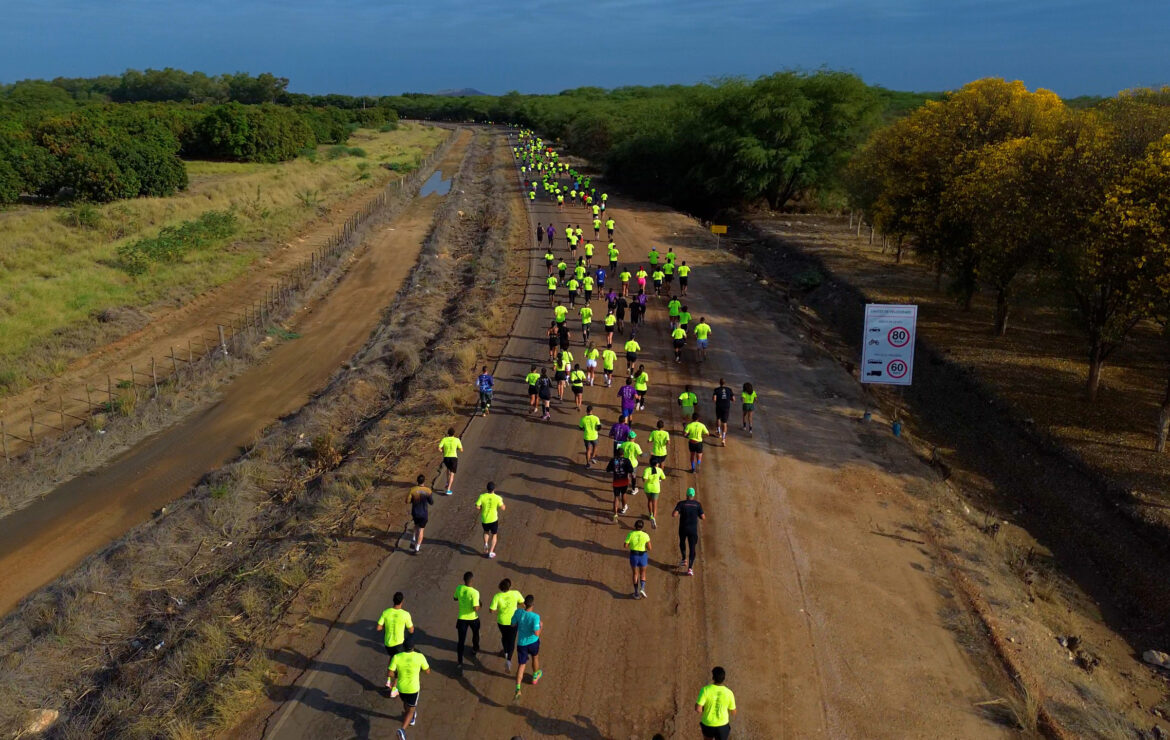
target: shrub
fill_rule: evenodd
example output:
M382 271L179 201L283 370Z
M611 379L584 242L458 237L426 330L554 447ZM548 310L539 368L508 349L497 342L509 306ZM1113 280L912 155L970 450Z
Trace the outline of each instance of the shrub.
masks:
M177 262L191 251L208 247L232 235L238 226L234 211L208 211L195 220L186 221L176 226L164 227L156 237L138 239L119 247L117 253L120 267L130 275L140 275L147 271L152 263Z
M71 208L63 214L62 220L65 224L76 228L95 229L99 228L102 224L103 219L100 211L92 205L87 203L81 203Z
M292 110L273 105L247 106L236 102L213 107L192 129L185 150L212 158L239 161L264 162L277 162L291 159L306 147L317 143L316 135L303 116Z

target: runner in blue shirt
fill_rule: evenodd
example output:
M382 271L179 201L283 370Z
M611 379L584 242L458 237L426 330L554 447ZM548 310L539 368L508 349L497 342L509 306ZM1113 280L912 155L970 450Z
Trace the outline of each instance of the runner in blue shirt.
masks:
M479 409L485 417L490 409L492 398L494 381L492 375L489 375L487 366L483 366L481 372L476 381L476 386L479 392Z
M531 657L533 673L532 684L537 685L543 673L539 668L540 635L542 627L541 618L534 610L534 595L530 594L525 597L523 605L518 607L512 617L511 624L517 628L517 658L519 665L515 695L516 700L520 698L522 684L527 662Z

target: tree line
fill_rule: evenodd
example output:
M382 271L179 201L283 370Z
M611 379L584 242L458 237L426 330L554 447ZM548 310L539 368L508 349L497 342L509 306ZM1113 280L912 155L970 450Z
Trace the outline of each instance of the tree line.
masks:
M1001 336L1008 330L1010 313L1023 291L1032 290L1059 300L1084 336L1088 369L1086 395L1095 399L1106 362L1141 322L1152 320L1170 326L1170 89L1129 91L1086 107L1071 107L1050 91L1028 91L1022 83L984 78L873 133L849 164L844 177L851 203L900 247L904 242L935 267L940 285L944 278L957 300L969 306L976 292L988 291L995 295L994 331ZM1160 430L1160 449L1170 422L1170 383Z
M108 103L123 89L143 90L137 80L143 74L127 72L112 93L101 92L106 84L101 77L71 86L64 81L15 83L0 91L0 205L16 203L23 197L101 202L144 196L168 196L186 187L188 179L183 157L248 162L276 162L288 160L320 144L343 144L357 126L384 127L396 125L397 112L385 106L288 105L231 100L221 103L176 103L191 92L191 86L213 79L234 91L230 96L252 101L286 85L288 81L265 75L247 79L267 93L251 92L240 75L211 78L198 74L177 73L170 88L157 81L152 93L139 96L162 98L159 102Z

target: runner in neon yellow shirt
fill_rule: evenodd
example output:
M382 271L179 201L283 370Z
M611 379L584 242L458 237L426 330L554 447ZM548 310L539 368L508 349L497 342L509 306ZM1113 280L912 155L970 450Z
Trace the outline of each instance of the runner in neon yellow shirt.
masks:
M575 364L569 375L569 383L574 396L575 408L580 411L583 398L584 385L588 375L581 369L579 364Z
M563 324L567 318L568 308L561 304L559 304L554 307L554 316L557 324Z
M722 667L716 666L712 671L712 683L702 687L696 701L695 710L700 716L700 726L704 738L715 738L726 740L730 734L730 718L736 714L736 704L733 692L723 685L727 674Z
M706 359L709 336L712 330L709 324L707 324L705 317L701 317L698 324L694 328L694 333L696 337L700 363Z
M658 498L661 492L661 482L666 476L665 470L659 465L653 462L654 456L650 465L644 470L643 475L644 488L647 500L647 508L652 530L657 528L656 519Z
M617 354L612 348L612 344L608 344L605 350L601 352L603 373L605 377L605 387L611 387L614 368L617 358ZM612 337L612 327L607 324L607 329ZM614 315L610 314L607 318L607 322Z
M599 435L600 419L593 412L594 407L590 405L586 407L586 414L580 419L578 427L583 431L583 438L586 458L585 467L588 468L596 461L596 451Z
M665 278L665 274L662 269L657 268L651 273L651 278L653 282L655 296L661 296L664 278Z
M670 327L672 330L677 326L679 314L681 310L681 302L676 296L672 296L667 305L668 310L668 314L670 318Z
M608 237L612 239L615 228L615 223L614 219L608 218L605 223Z
M640 365L634 377L635 385L635 389L638 395L638 410L645 410L645 396L648 390L649 376L645 369L644 365Z
M660 255L656 247L652 247L648 255L648 261L651 266L656 267L660 264L659 263Z
M628 269L623 269L619 274L619 278L622 284L622 296L628 296L629 288L629 283L631 276L631 274Z
M377 623L377 631L384 633L384 643L388 656L392 657L402 651L402 646L408 632L412 634L415 631L411 615L404 607L404 594L400 591L393 594L393 606L383 611Z
M691 472L695 473L702 460L703 446L703 441L704 437L710 434L708 428L699 421L699 415L696 411L692 416L691 422L687 424L683 431L688 440L690 459Z
M685 347L687 335L687 331L680 326L676 326L671 332L672 344L676 363L681 363L682 359L682 352Z
M418 714L417 706L421 683L420 676L422 672L430 672L429 663L421 653L416 652L413 637L408 637L403 643L403 651L393 656L388 667L387 686L393 686L392 696L397 696L403 701L404 715L401 728L397 732L398 738L405 738L405 729L416 723Z
M587 304L591 302L596 279L591 275L586 274L582 279L582 285L584 296L584 300Z
M550 306L553 306L555 302L555 297L558 285L558 280L557 276L551 274L546 278L546 283L548 290Z
M617 321L616 315L613 310L609 310L603 321L605 329L607 346L612 346L613 338L613 333L616 327Z
M750 382L742 385L741 397L743 416L743 428L751 435L753 431L753 416L758 395L753 386Z
M630 339L625 343L624 348L626 353L627 365L627 373L632 374L634 366L637 361L637 354L641 349L640 344L635 340L636 333L632 333Z
M669 433L665 430L665 422L661 419L657 422L655 431L651 431L648 438L651 444L651 448L650 465L661 465L666 461L670 437Z
M595 238L599 238L602 223L600 219L595 215L593 222L593 227L595 234Z
M448 481L445 495L452 495L453 491L453 483L456 474L458 462L458 452L462 451L463 447L459 438L455 436L455 432L454 428L449 428L445 437L440 440L438 446L443 455L443 464L446 468L448 472Z
M454 600L458 602L457 637L457 669L462 670L468 629L472 632L472 652L473 656L480 651L480 621L478 615L478 611L480 607L480 593L471 584L473 577L473 573L469 571L463 575L463 584L456 588L454 594Z
M495 483L490 481L487 485L487 490L478 497L475 506L479 510L483 532L485 557L496 558L495 550L498 536L499 513L507 509L501 497L495 493Z
M587 346L584 354L586 365L586 370L588 385L593 386L595 383L595 375L599 358L600 358L600 352L591 341Z
M644 532L644 521L638 519L634 525L635 529L627 534L624 544L625 548L629 550L629 560L632 571L633 583L633 598L638 599L646 597L645 586L649 552L652 548L649 534Z
M537 409L538 387L538 383L540 379L540 375L537 371L537 365L532 365L529 372L525 377L525 381L528 387L530 409L530 413L534 413Z
M607 246L607 252L610 263L610 272L612 273L617 270L618 259L620 252L615 246L614 242L610 241Z
M566 286L568 293L570 306L575 307L576 298L577 296L580 283L576 277L571 277L566 284Z
M677 269L682 295L686 297L688 288L689 276L692 268L688 266L686 261L684 259Z
M510 579L505 578L499 584L499 590L493 597L490 603L489 610L497 615L497 624L501 637L501 655L506 659L506 670L512 670L512 656L515 649L517 633L516 627L512 625L512 618L519 605L523 603L524 597L520 591L513 589Z

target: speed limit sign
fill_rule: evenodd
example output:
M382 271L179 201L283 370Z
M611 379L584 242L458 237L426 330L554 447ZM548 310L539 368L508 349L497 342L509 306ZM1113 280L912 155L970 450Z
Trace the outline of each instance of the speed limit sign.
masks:
M866 308L864 336L863 340L861 381L867 383L878 383L900 385L910 385L912 381L917 305L868 304Z

